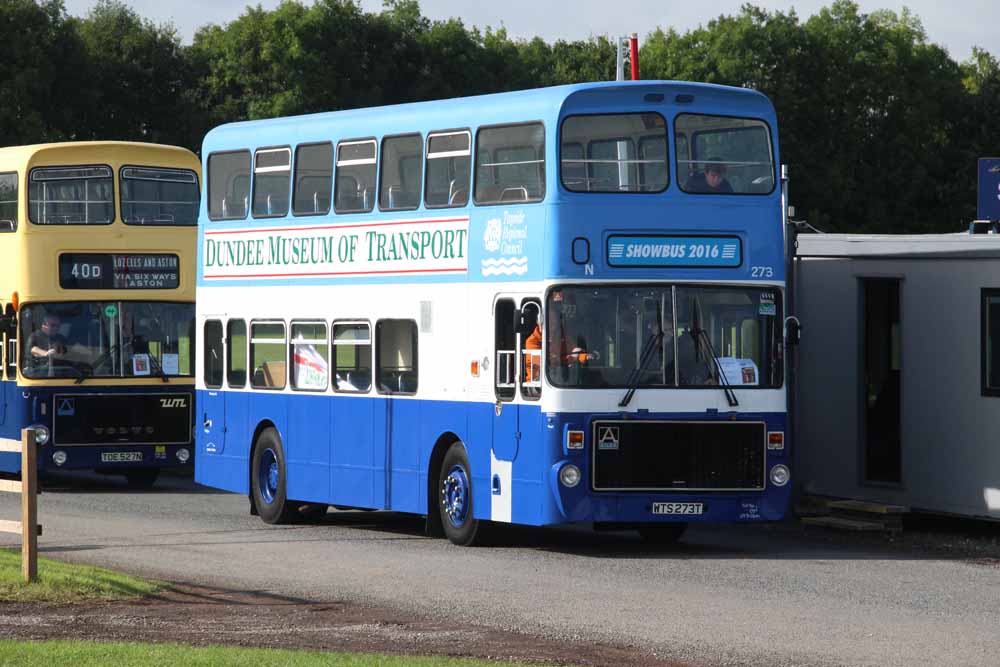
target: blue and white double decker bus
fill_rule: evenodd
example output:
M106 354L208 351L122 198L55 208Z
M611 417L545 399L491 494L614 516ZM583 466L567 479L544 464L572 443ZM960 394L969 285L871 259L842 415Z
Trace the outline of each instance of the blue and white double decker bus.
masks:
M675 541L689 522L761 521L782 518L790 496L783 349L784 241L775 111L766 96L750 90L692 83L644 81L589 84L224 125L209 132L202 146L206 187L200 216L197 300L198 337L196 480L250 497L251 510L272 524L332 506L426 514L429 530L463 546L476 542L489 522L543 525L587 522L599 528L636 529L646 540Z

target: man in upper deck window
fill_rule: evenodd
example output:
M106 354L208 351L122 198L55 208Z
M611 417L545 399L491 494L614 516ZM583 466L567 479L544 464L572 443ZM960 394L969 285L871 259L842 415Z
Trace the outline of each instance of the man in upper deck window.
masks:
M733 193L733 188L725 177L726 171L726 165L719 156L707 159L703 172L692 174L685 183L684 188L685 192L718 194L725 193Z

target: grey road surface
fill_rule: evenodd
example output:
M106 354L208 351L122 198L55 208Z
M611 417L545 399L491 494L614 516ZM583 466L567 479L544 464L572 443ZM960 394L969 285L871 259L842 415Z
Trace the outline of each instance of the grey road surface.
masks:
M512 529L504 531L497 547L465 549L423 536L421 520L392 513L331 512L317 524L273 528L248 515L246 498L201 488L182 478L164 477L152 492L130 492L115 478L59 478L39 499L39 514L46 531L40 541L44 555L173 581L279 594L320 601L337 599L379 604L422 614L554 637L599 640L647 648L652 654L705 665L1000 665L1000 567L951 556L923 556L870 540L860 547L848 537L832 539L791 526L699 527L690 530L679 546L650 550L628 533L595 533L578 529ZM0 493L0 519L17 517L18 496ZM18 544L15 536L0 534L0 547Z

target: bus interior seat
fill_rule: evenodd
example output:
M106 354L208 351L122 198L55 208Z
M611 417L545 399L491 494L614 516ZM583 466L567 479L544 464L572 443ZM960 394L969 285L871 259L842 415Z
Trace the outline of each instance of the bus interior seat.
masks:
M270 387L283 387L285 383L285 377L286 365L284 361L264 361L261 368L264 379L263 386Z
M525 186L505 187L500 194L500 201L503 202L528 201L528 189Z

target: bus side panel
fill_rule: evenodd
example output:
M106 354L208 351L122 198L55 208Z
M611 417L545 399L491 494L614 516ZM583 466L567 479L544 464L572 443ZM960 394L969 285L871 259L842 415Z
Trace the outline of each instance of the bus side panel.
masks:
M389 399L389 408L391 423L391 484L390 488L391 508L396 511L417 513L421 511L420 492L421 465L420 467L422 443L428 422L444 421L448 404L417 400ZM454 408L451 412L453 419L455 413Z
M335 397L329 400L332 406L329 431L319 436L331 443L330 500L333 504L374 508L382 506L384 496L376 501L376 487L382 488L382 484L376 484L376 472L381 469L381 458L377 466L374 457L375 448L373 444L375 413L375 407L383 408L382 400L365 397Z
M16 381L0 381L0 401L4 402L3 418L0 422L0 439L20 443L20 429L27 424L27 401L21 397ZM21 457L20 453L0 452L0 472L11 473L20 473Z
M299 501L329 503L328 493L330 477L330 458L331 440L329 428L331 421L331 402L328 396L318 395L307 395L291 396L283 395L280 400L287 403L288 422L287 435L283 434L288 478L288 497Z

